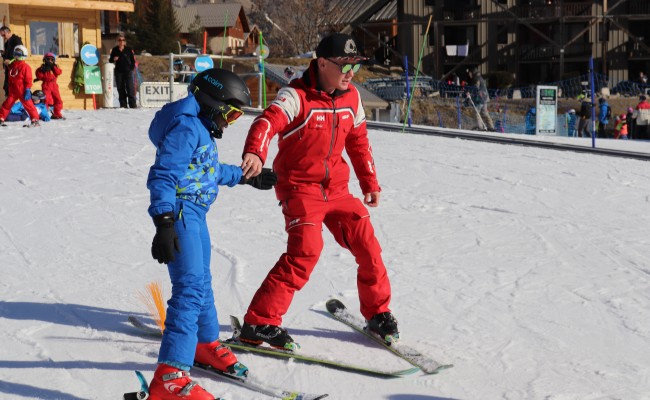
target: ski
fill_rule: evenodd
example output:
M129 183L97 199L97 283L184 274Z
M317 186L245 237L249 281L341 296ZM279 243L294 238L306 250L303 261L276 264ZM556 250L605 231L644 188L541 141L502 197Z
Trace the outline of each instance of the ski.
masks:
M311 394L295 391L289 391L273 387L261 382L260 382L253 377L240 377L231 375L215 369L211 367L195 363L194 368L201 370L210 375L222 378L228 381L257 392L273 397L285 400L318 400L329 396L327 394Z
M353 365L334 360L327 359L317 356L312 356L290 350L274 348L266 345L258 346L252 345L239 341L236 337L241 330L241 325L238 318L234 316L230 316L232 331L233 329L233 338L227 340L221 343L229 346L234 349L251 352L269 356L285 358L291 358L308 363L323 365L337 369L371 375L386 377L398 377L415 373L419 371L418 367L401 370L390 371L369 367Z
M200 370L213 377L220 378L224 380L238 385L253 391L283 400L319 400L329 396L327 394L312 394L296 391L290 391L270 386L251 377L247 376L239 376L231 375L202 364L195 363L193 370ZM123 400L145 400L149 398L149 392L147 382L143 375L140 371L135 371L141 385L141 390L134 392L124 393Z
M220 340L221 343L228 346L235 351L243 351L271 357L282 358L290 358L307 363L315 364L351 372L390 378L408 375L418 372L419 368L415 367L401 370L384 370L376 368L348 364L346 363L317 356L311 356L300 352L278 349L266 346L254 346L243 343L233 338ZM137 317L132 315L128 317L129 323L136 328L141 331L144 335L159 338L163 335L160 330L144 323ZM231 317L231 325L233 328L233 332L241 327L239 321L236 317Z
M453 367L453 364L442 364L421 353L417 350L399 342L393 343L387 343L379 336L366 330L366 321L359 316L353 315L339 299L332 299L326 302L327 311L332 317L368 337L390 351L394 354L422 370L425 374L435 374L445 369Z

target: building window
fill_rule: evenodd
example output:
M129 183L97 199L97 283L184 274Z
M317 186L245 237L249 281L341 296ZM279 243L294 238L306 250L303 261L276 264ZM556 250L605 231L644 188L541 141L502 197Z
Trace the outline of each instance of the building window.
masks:
M79 24L68 22L59 23L54 22L33 21L29 23L30 35L30 53L33 55L42 55L51 52L58 56L63 55L70 57L74 57L79 56L80 47L79 36Z

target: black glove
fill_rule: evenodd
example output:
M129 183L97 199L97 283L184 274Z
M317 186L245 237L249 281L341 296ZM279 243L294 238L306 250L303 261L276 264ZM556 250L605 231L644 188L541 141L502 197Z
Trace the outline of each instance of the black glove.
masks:
M267 190L272 189L273 185L277 184L277 176L275 172L268 168L263 168L261 173L255 177L248 179L246 179L243 175L239 183L240 184L247 184L261 190Z
M52 64L45 62L42 66L42 70L46 72L51 71L52 69Z
M168 263L175 260L174 251L175 250L180 253L181 249L179 244L178 239L174 226L174 214L169 212L153 217L153 220L156 227L156 233L153 239L151 251L153 258L157 260L160 263Z

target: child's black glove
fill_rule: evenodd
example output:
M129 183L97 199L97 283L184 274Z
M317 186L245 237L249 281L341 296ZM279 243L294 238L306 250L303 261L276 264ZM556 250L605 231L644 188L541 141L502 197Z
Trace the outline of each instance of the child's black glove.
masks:
M272 188L277 182L277 176L275 172L268 168L263 168L261 173L255 177L248 179L246 179L243 175L239 183L240 184L247 184L261 190L268 190Z
M153 220L156 227L156 233L153 239L151 250L152 256L160 263L168 263L175 260L174 250L180 253L181 250L177 235L174 226L174 214L169 212L153 217Z

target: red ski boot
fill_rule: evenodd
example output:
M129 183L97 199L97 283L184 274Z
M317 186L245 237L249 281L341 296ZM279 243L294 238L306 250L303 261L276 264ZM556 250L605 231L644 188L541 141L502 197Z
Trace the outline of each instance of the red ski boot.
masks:
M245 377L248 373L248 368L244 365L238 362L236 357L227 346L225 346L218 341L215 341L211 343L199 343L197 346L195 356L195 363L204 368L208 367L237 377Z
M149 386L149 400L215 400L215 397L206 391L200 386L189 378L189 372L183 371L166 364L159 364L154 374L154 376Z

